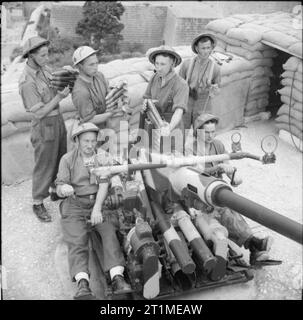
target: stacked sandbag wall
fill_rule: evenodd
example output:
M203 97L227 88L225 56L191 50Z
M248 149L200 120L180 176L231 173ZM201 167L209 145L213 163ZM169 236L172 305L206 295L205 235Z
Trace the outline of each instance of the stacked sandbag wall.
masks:
M250 87L245 108L245 116L251 116L265 110L268 104L268 100L270 87L270 77L273 75L271 69L273 63L272 59L276 57L278 53L275 49L261 42L262 40L267 41L284 49L288 52L302 56L302 30L293 27L294 18L291 14L282 12L268 14L259 14L235 15L222 19L213 20L205 27L210 31L217 36L218 41L216 50L223 53L225 52L237 55L244 58L254 65L255 71L250 80Z
M286 131L281 135L286 136L294 136L296 141L292 141L298 146L302 146L303 134L302 136L303 118L303 114L302 71L302 60L295 57L290 57L283 66L284 71L281 76L281 84L283 85L282 89L278 90L281 96L281 100L283 104L279 109L277 113L277 117L274 122L281 132L281 130Z

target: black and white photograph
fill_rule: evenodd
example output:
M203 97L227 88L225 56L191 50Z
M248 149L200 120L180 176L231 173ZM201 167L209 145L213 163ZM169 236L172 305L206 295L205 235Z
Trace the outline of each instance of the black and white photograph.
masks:
M92 300L99 316L109 319L167 315L199 316L202 320L207 301L302 300L302 233L303 101L302 86L302 1L28 1L30 2L1 2L1 300L62 301ZM212 305L208 315L221 310Z

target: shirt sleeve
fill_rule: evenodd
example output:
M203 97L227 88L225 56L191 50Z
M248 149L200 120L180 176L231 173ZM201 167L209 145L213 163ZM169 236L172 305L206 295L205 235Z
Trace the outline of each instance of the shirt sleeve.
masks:
M55 181L55 185L71 184L71 177L70 170L68 164L67 159L63 156L60 161L56 180Z
M37 110L43 107L44 103L42 102L42 98L39 93L36 84L33 82L25 82L21 84L20 85L20 94L22 98L25 109L29 112L32 112L32 110Z
M175 94L173 98L173 103L172 112L173 112L178 108L180 108L184 110L184 112L187 112L188 108L188 107L189 87L188 87L187 83L183 82L178 82L177 87L176 85L176 90Z
M187 70L185 61L181 64L179 72L179 76L185 80L186 80L186 78Z
M96 112L94 108L88 91L86 90L79 90L77 89L72 92L72 100L74 105L78 111L80 117L83 122L86 122L93 118L96 114Z
M221 72L220 67L216 64L215 63L214 71L214 75L212 80L213 84L218 84L220 87L221 79Z

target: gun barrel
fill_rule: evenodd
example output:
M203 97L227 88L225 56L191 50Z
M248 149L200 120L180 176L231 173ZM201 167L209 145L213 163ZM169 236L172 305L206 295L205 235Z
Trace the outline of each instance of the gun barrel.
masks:
M247 217L279 233L301 244L302 244L302 225L278 213L252 201L241 196L224 187L213 189L212 196L212 200L215 205L222 207L227 207L234 210Z

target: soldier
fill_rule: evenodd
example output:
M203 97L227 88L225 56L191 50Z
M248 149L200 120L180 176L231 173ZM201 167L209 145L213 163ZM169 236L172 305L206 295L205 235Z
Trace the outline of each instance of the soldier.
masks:
M63 156L60 162L56 183L58 197L68 197L60 203L61 222L64 239L68 245L68 255L70 270L72 281L77 281L78 289L73 299L92 299L93 295L89 287L88 252L88 226L87 222L89 218L92 224L101 236L102 240L104 259L104 271L109 273L112 283L113 291L118 294L128 292L132 289L125 281L123 276L125 261L116 234L119 224L118 220L114 213L104 217L104 211L103 204L108 192L109 182L108 178L100 179L96 180L96 178L90 174L90 167L104 165L105 160L108 165L109 155L105 157L105 153L100 155L96 154L97 135L99 131L97 126L89 122L82 124L73 131L72 138L77 145L74 149Z
M193 125L195 119L202 113L211 110L211 97L218 93L221 79L220 70L219 66L210 57L210 55L216 45L216 39L212 34L206 33L202 33L194 39L191 46L194 53L197 54L193 59L189 59L183 62L180 68L179 75L186 80L189 86L189 91L188 110L184 117L184 121L185 129L190 129L191 125Z
M189 90L186 82L175 73L174 68L180 64L182 60L179 54L169 47L164 45L157 48L148 50L146 54L149 60L155 67L155 73L150 80L143 98L156 100L155 105L162 117L166 121L166 125L161 128L161 135L165 136L169 136L175 128L180 128L184 133L183 119L182 121L183 114L187 111L187 107Z
M33 206L33 211L42 222L51 222L51 217L44 206L43 200L49 196L49 188L52 189L61 156L66 153L66 130L63 118L59 110L59 102L70 94L68 86L61 91L56 92L50 87L51 71L46 65L48 58L48 49L49 41L39 37L31 37L25 44L23 50L23 58L27 58L26 66L19 80L19 91L26 110L32 114L31 142L34 149L34 158L35 162L33 172L32 190Z
M256 262L261 262L268 259L269 257L268 253L271 247L273 240L270 236L260 239L254 236L251 229L240 214L228 208L220 208L215 210L215 217L228 230L230 239L232 240L240 246L244 245L245 248L250 250L250 262L253 266ZM208 155L217 155L226 153L225 147L221 141L215 138L216 132L216 126L219 122L219 118L211 114L202 114L194 121L194 135L195 139L193 145L193 150L188 149L186 152L201 156ZM217 166L221 169L221 172L215 176L222 179L222 172L231 178L234 173L234 169L228 161L218 163L216 162L204 164L206 168ZM234 176L234 186L237 186L242 183L242 179L238 176ZM197 132L200 128L201 132Z
M114 111L110 112L106 112L105 98L109 90L109 86L108 82L102 73L98 71L98 60L96 55L97 51L90 47L86 46L81 46L74 51L73 58L73 63L79 70L79 75L74 85L72 96L73 102L79 113L80 122L91 122L98 126L101 129L105 128L105 123L114 113Z

